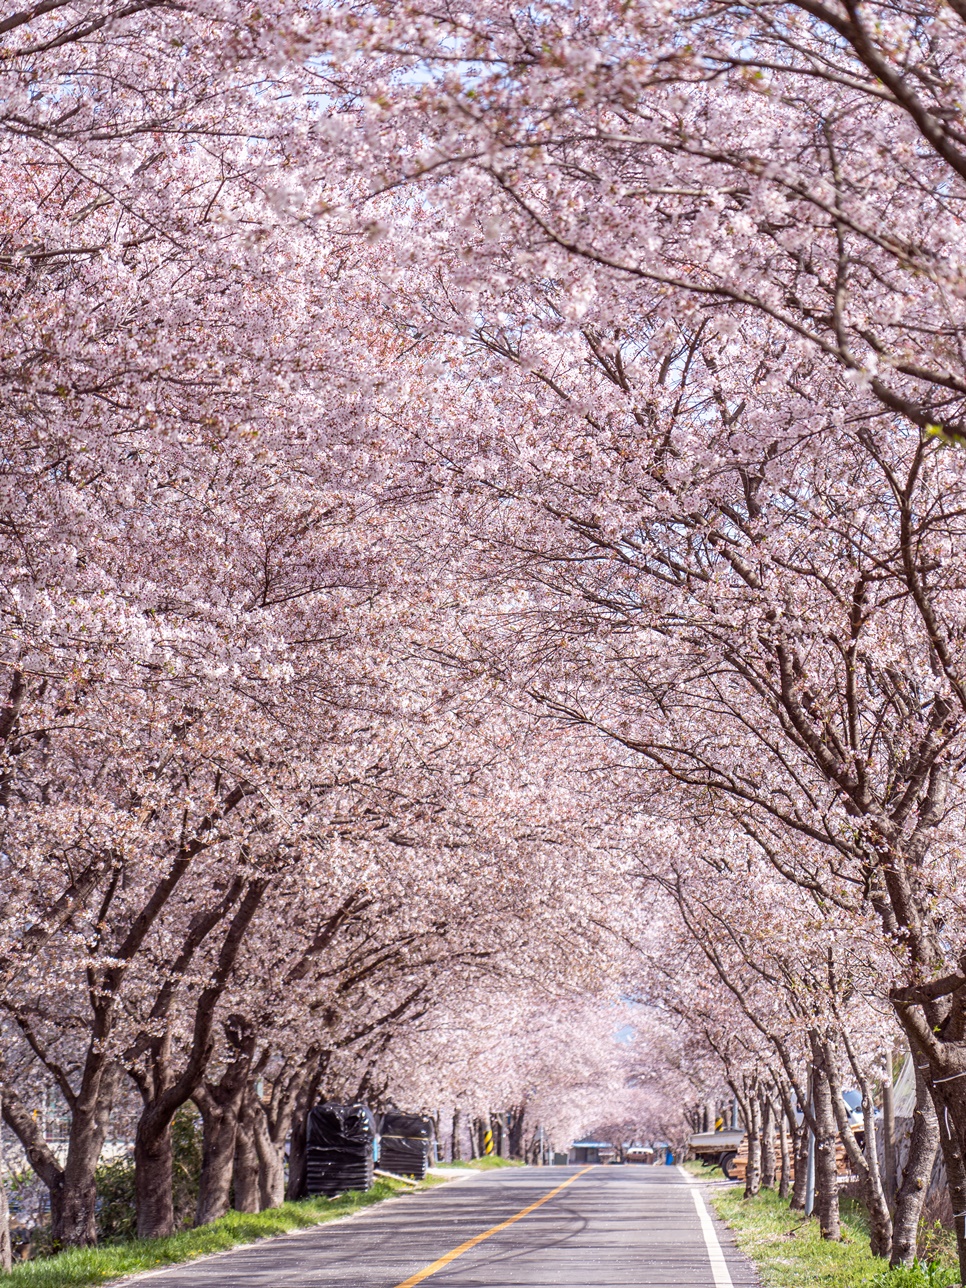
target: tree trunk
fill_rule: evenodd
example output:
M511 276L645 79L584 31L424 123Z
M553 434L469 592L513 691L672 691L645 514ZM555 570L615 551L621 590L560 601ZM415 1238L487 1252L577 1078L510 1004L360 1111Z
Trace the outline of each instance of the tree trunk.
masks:
M246 1213L255 1213L260 1210L259 1159L255 1144L252 1116L249 1106L243 1102L235 1138L233 1181L233 1209Z
M884 1155L884 1189L889 1206L895 1206L898 1188L897 1175L897 1162L895 1128L893 1055L890 1049L883 1085L883 1110L882 1115Z
M469 1131L470 1153L470 1161L475 1161L480 1155L478 1147L479 1127L479 1119L473 1119L470 1124Z
M824 1043L822 1058L829 1085L832 1106L840 1138L845 1149L852 1170L860 1179L862 1199L868 1213L870 1226L870 1246L872 1255L888 1259L892 1252L893 1226L889 1204L882 1184L876 1145L876 1130L871 1088L843 1031L842 1037L856 1078L861 1088L865 1137L865 1150L861 1149L849 1123L838 1072L836 1047L831 1041Z
M92 1085L85 1077L86 1085L72 1107L71 1125L64 1173L59 1219L55 1228L52 1214L51 1239L66 1246L92 1246L97 1242L96 1211L97 1196L95 1175L109 1127L119 1072L117 1065L111 1065L103 1070Z
M220 1218L226 1214L230 1205L230 1191L234 1161L240 1093L219 1097L219 1086L204 1085L192 1097L202 1116L203 1134L202 1161L195 1225L202 1226Z
M243 1016L232 1013L224 1023L225 1036L231 1055L217 1084L207 1081L202 1082L192 1097L202 1114L203 1128L203 1157L196 1218L197 1225L204 1225L223 1216L229 1209L230 1189L239 1120L248 1084L254 1052L255 1041L251 1026Z
M9 1088L4 1086L2 1090L2 1118L18 1139L34 1172L48 1189L52 1231L62 1230L62 1209L64 1170L47 1143L40 1123Z
M524 1130L525 1126L525 1105L520 1105L510 1110L509 1129L509 1145L510 1157L522 1159L525 1146Z
M823 1068L816 1068L814 1079L814 1114L816 1123L815 1158L816 1208L823 1239L837 1241L841 1237L836 1156L837 1130L832 1105L832 1097L827 1076Z
M100 1141L96 1146L83 1142L88 1146L84 1150L85 1158L79 1159L74 1155L68 1154L68 1168L65 1174L57 1223L51 1222L51 1238L56 1245L71 1246L94 1246L97 1241L96 1214L96 1192L95 1171L100 1153Z
M805 1208L807 1183L809 1143L809 1131L807 1123L803 1121L801 1125L796 1127L794 1157L795 1172L790 1206L792 1210L804 1212Z
M916 1071L916 1103L908 1157L901 1184L896 1195L891 1266L911 1265L916 1257L920 1217L932 1173L939 1144L939 1126L936 1112L921 1072Z
M302 1083L295 1101L293 1112L289 1156L289 1171L285 1197L289 1200L296 1200L304 1197L306 1178L306 1123L308 1112L316 1102L319 1084L326 1061L324 1057L319 1057Z
M924 1073L939 1123L939 1135L956 1233L960 1280L966 1284L966 1100L966 993L961 973L920 989L895 990L891 997L898 1017L908 1037L917 1069ZM966 972L965 954L960 967Z
M307 1160L306 1129L306 1115L295 1113L291 1133L289 1153L289 1165L285 1196L288 1201L300 1200L305 1193Z
M791 1166L791 1157L787 1117L782 1108L778 1114L779 1141L781 1174L778 1192L780 1198L785 1199L789 1197L791 1190L790 1172Z
M957 1130L956 1115L949 1102L958 1099L956 1091L948 1092L945 1086L939 1087L933 1084L931 1091L937 1113L940 1143L947 1176L948 1189L952 1202L959 1260L961 1281L966 1284L966 1162Z
M804 1211L807 1175L808 1132L804 1120L800 1127L796 1120L795 1103L795 1093L789 1084L781 1079L779 1087L784 1118L788 1128L790 1148L794 1159L794 1177L791 1189L790 1209L794 1211Z
M759 1194L761 1182L761 1118L758 1097L753 1092L747 1096L748 1113L746 1123L746 1136L748 1157L744 1198L751 1198Z
M12 1269L12 1248L11 1244L9 1210L5 1178L0 1173L0 1273L9 1274ZM2 1111L2 1099L0 1099L0 1111Z
M451 1132L451 1161L456 1162L462 1161L462 1140L461 1136L462 1126L462 1112L458 1107L454 1107L453 1114Z
M262 1102L255 1094L250 1080L249 1085L256 1111L256 1147L259 1151L261 1199L264 1207L277 1207L286 1199L285 1146L293 1132L293 1125L301 1118L302 1122L315 1094L329 1054L312 1045L298 1066L291 1070L285 1068L272 1080L271 1093L267 1103ZM304 1148L302 1174L298 1180L304 1181Z
M48 1189L50 1198L51 1240L55 1246L88 1246L96 1243L96 1197L95 1174L108 1128L118 1074L117 1066L105 1067L89 1054L85 1067L80 1093L71 1104L71 1123L66 1163L62 1166L47 1144L41 1124L9 1089L4 1093L3 1118L20 1141L31 1167Z
M879 1167L874 1106L871 1089L865 1079L862 1080L865 1158L868 1169L868 1189L866 1204L870 1219L871 1248L872 1254L891 1259L894 1234L891 1198L884 1185Z
M252 1090L252 1125L253 1139L258 1161L259 1210L277 1208L283 1203L285 1191L284 1159L280 1150L272 1138L264 1108Z
M500 1112L492 1119L494 1134L494 1146L496 1154L501 1157L507 1157L507 1147L505 1139L506 1129L505 1114Z
M218 1003L228 983L246 933L268 887L268 878L236 879L219 905L198 922L192 935L206 934L240 898L218 953L215 970L195 1001L191 1045L178 1074L172 1067L172 1046L168 1031L142 1034L127 1052L128 1070L139 1086L144 1106L135 1139L135 1183L139 1237L165 1237L174 1231L171 1127L176 1111L199 1091L213 1050L212 1034ZM235 1054L230 1070L243 1069L241 1084L244 1088L255 1041L245 1017L233 1013L224 1020L225 1035ZM167 1019L168 1011L155 1002L156 1014ZM172 991L165 1000L166 1007L174 995Z
M775 1188L776 1167L774 1104L769 1094L760 1099L761 1127L761 1187L771 1189Z
M174 1216L172 1186L172 1171L173 1157L171 1133L172 1116L159 1116L147 1109L142 1115L138 1125L135 1142L135 1187L137 1222L137 1234L139 1238L153 1238L166 1237L174 1232Z

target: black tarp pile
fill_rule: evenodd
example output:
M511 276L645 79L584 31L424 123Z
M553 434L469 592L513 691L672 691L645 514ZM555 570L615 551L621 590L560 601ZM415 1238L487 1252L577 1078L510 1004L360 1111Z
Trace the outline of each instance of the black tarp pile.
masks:
M349 1190L366 1191L373 1185L373 1150L376 1133L375 1119L367 1106L359 1104L347 1105L326 1103L315 1106L308 1115L306 1134L306 1194L331 1196Z
M421 1180L425 1177L434 1138L434 1127L431 1119L423 1116L409 1115L391 1111L383 1115L381 1122L380 1167L389 1172Z

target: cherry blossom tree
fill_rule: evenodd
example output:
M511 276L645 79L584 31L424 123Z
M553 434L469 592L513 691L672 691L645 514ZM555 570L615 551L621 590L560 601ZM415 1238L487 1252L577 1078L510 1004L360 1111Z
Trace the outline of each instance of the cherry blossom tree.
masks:
M901 16L881 5L541 6L278 8L258 17L237 6L105 3L29 8L0 20L4 170L0 242L3 411L0 774L6 903L0 941L5 1021L17 1036L2 1077L4 1115L51 1189L56 1239L93 1239L93 1173L125 1069L144 1097L138 1148L144 1234L168 1230L169 1129L176 1108L194 1096L206 1120L205 1218L223 1209L235 1153L245 1203L278 1201L283 1138L320 1086L401 1094L477 1116L508 1107L561 1133L592 1117L593 1084L615 1103L627 1091L619 1053L566 1087L523 1051L528 1026L540 1025L545 1054L583 1024L600 1037L609 1022L559 998L607 993L638 930L628 856L660 828L631 798L715 827L647 877L673 896L681 926L762 1044L748 1062L723 1045L717 1054L752 1120L813 1065L828 1142L843 1068L868 1083L871 1051L842 1018L844 992L887 1001L928 1077L956 1214L966 1211L963 932L957 877L962 829L962 457L943 446L963 440L961 13L931 5ZM434 1090L414 1073L456 988L479 990L458 1062ZM53 1157L20 1092L25 1060L61 1090L73 1119L66 1164ZM745 863L773 922L767 943L726 887ZM498 996L513 1015L505 1081L481 1041ZM852 1148L884 1251L888 1226L871 1161ZM805 908L825 952L793 952L786 933ZM701 1041L717 1050L722 1030L709 1011ZM870 945L847 971L840 944ZM966 1279L966 1219L957 1228Z

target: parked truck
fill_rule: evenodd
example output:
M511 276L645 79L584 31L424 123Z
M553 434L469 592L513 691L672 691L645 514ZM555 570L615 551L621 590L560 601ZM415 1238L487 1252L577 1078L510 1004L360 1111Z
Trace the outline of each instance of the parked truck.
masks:
M726 1177L732 1178L732 1166L744 1139L745 1134L742 1128L724 1128L713 1132L698 1133L691 1136L688 1142L689 1149L692 1154L709 1165L718 1165Z

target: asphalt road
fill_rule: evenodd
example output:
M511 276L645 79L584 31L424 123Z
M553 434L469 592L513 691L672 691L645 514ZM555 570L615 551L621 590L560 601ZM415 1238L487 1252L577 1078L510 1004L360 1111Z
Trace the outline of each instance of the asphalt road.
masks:
M579 1169L574 1167L507 1169L469 1177L431 1190L396 1198L352 1218L139 1278L139 1288L151 1284L164 1288L414 1288L593 1288L749 1288L759 1283L746 1259L735 1251L727 1231L707 1216L707 1208L694 1200L703 1187L688 1181L677 1168L624 1165Z

